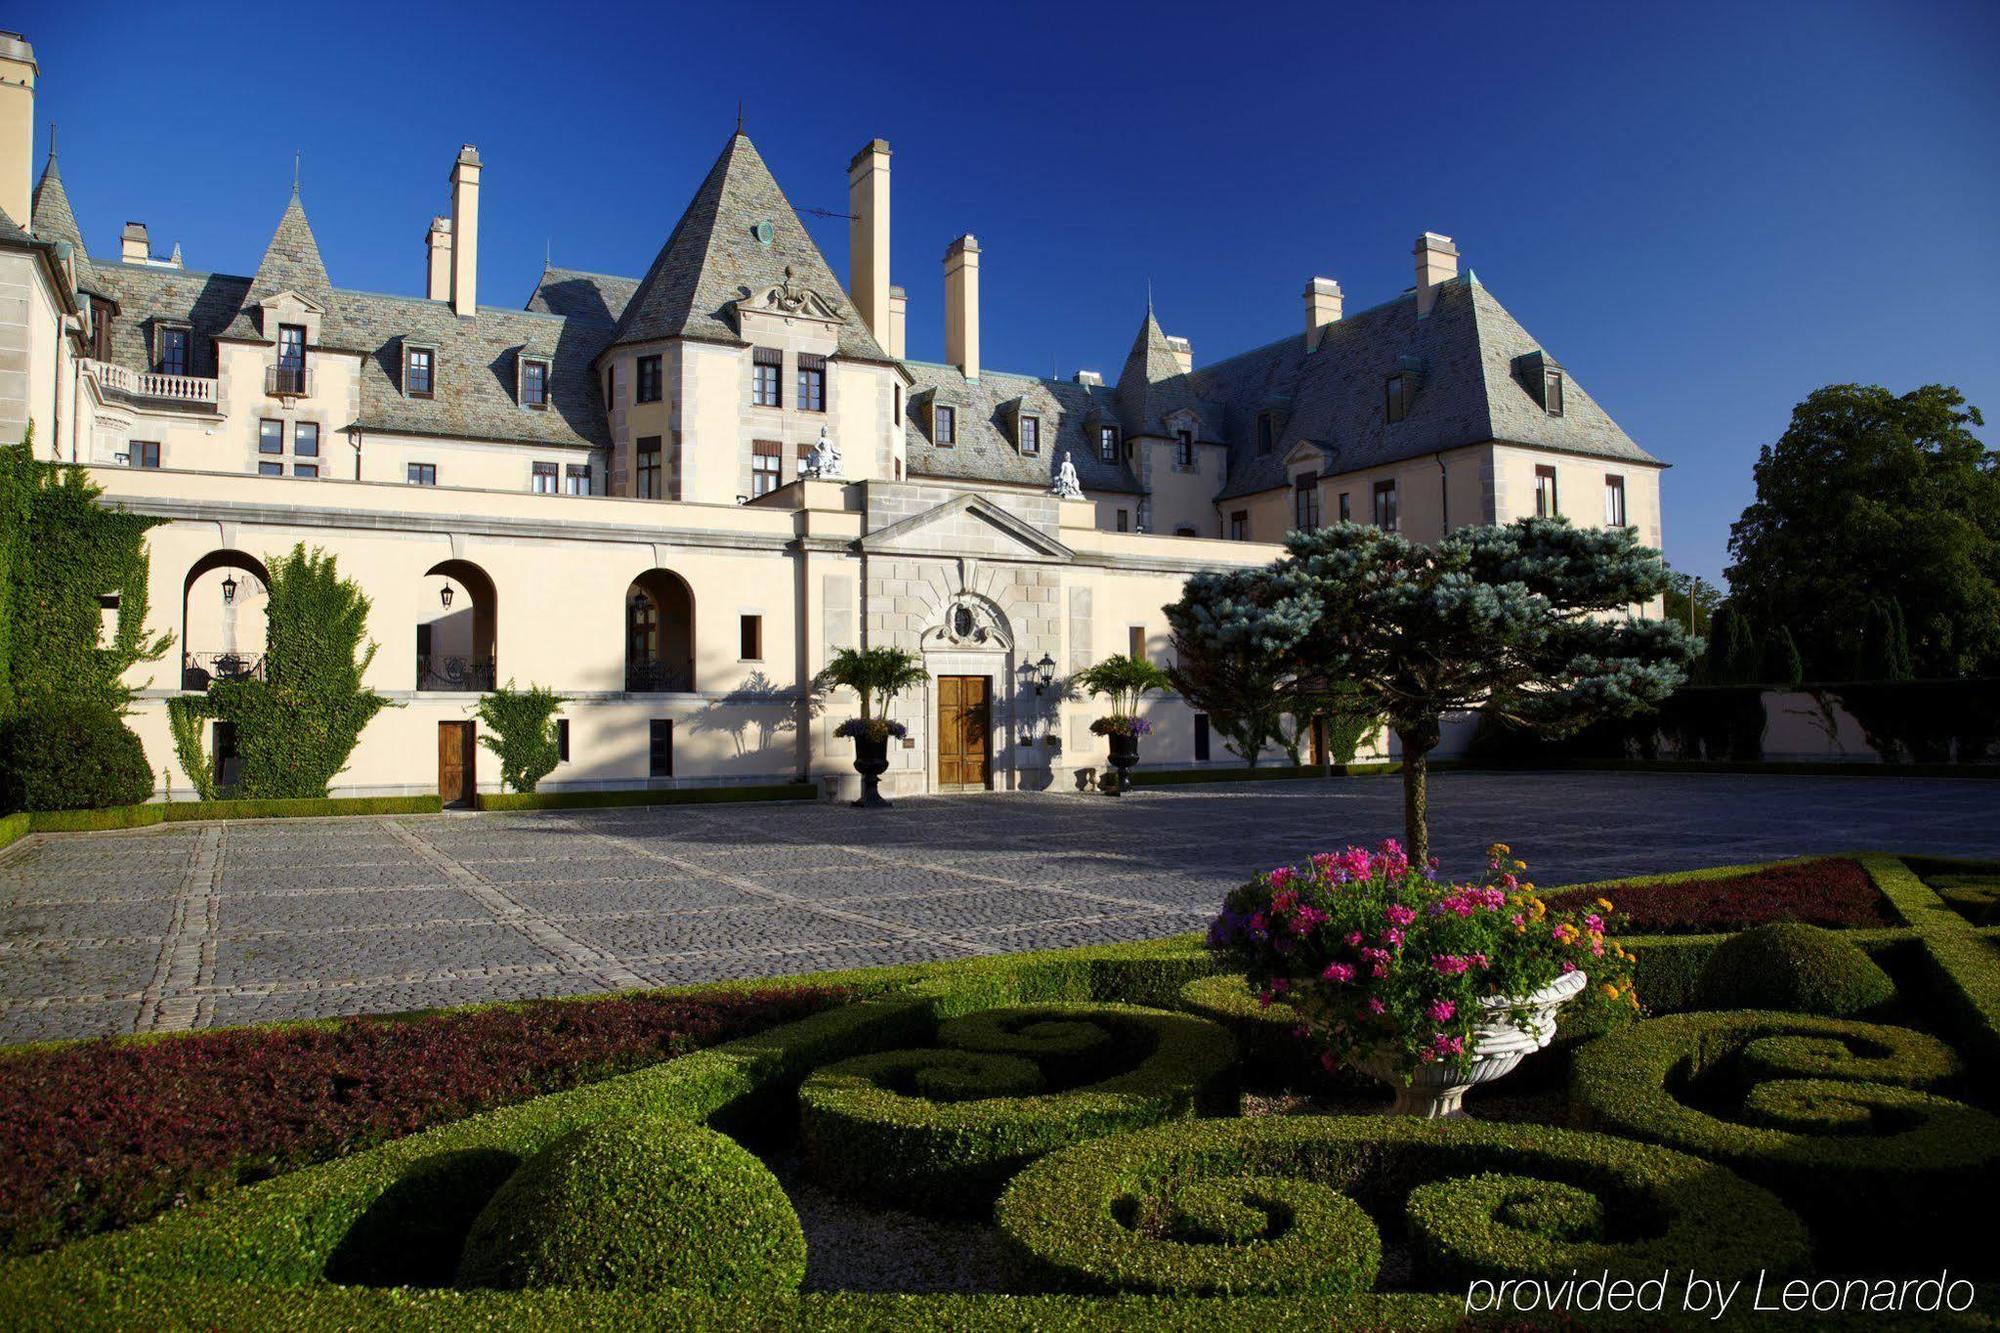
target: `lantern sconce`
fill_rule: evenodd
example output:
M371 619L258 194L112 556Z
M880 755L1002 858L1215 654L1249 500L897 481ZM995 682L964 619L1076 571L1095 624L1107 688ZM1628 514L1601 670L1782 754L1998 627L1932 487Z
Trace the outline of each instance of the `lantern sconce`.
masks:
M1038 675L1036 686L1036 695L1041 695L1048 685L1052 682L1055 664L1051 657L1045 653L1035 665Z
M239 585L233 575L226 575L221 585L224 605L232 605Z
M448 611L452 604L455 594L452 586L448 581L440 588L440 600L443 608Z

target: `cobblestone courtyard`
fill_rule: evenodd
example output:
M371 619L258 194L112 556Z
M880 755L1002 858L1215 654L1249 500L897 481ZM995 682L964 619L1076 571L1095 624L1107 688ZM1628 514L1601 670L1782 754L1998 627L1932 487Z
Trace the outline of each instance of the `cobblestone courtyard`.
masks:
M675 807L513 815L459 815L166 826L134 832L34 838L0 855L0 1042L178 1029L809 971L1161 936L1204 926L1224 891L1252 871L1320 850L1400 832L1400 784L1373 778L1144 791L1122 801L1049 794L912 799L885 813L819 805ZM1487 841L1509 840L1544 884L1806 853L1871 848L2000 855L2000 784L1976 781L1590 774L1445 774L1433 780L1433 820L1448 870L1472 872Z

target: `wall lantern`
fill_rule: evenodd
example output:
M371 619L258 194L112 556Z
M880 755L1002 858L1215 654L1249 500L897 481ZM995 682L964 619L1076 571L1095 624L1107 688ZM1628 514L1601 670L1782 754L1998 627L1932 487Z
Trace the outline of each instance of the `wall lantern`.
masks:
M440 588L440 600L444 609L449 610L454 598L454 588L447 582Z
M1045 653L1035 665L1038 673L1038 678L1036 689L1038 696L1052 682L1055 665L1054 661Z
M231 575L226 575L221 586L225 605L232 604L238 588L238 581Z

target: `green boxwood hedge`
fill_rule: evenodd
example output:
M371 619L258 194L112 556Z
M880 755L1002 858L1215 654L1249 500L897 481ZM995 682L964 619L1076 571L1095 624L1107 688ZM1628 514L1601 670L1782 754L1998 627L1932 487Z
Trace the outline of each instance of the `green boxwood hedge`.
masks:
M1892 979L1858 945L1834 932L1801 923L1783 922L1759 926L1727 939L1710 954L1697 978L1696 993L1700 1007L1719 1010L1763 1009L1851 1018L1886 1005L1897 993Z
M1045 1004L978 1011L941 1024L936 1048L899 1050L858 1057L817 1070L799 1092L803 1146L815 1175L836 1189L906 1208L942 1212L980 1211L1023 1164L1068 1143L1196 1113L1234 1111L1236 1046L1226 1029L1191 1015L1113 1004Z
M479 811L512 811L748 802L818 800L821 790L812 782L659 789L584 791L481 793L474 798Z
M579 1287L642 1291L696 1291L719 1295L796 1291L806 1274L806 1244L802 1227L783 1188L766 1167L733 1140L704 1127L657 1116L600 1122L572 1132L532 1156L500 1186L469 1228L458 1273L459 1286L496 1288Z
M31 830L31 816L25 812L18 812L0 818L0 849L3 849L27 835Z
M1571 1109L1574 1122L1708 1157L1771 1187L1793 1204L1843 1260L1882 1259L1953 1253L1962 1237L1934 1221L1957 1211L1946 1201L1983 1199L2000 1167L2000 1118L1924 1090L1947 1084L1961 1069L1952 1048L1932 1036L1904 1028L1786 1013L1743 1011L1684 1014L1650 1020L1583 1047L1572 1066Z
M1467 1278L1543 1277L1576 1271L1652 1277L1664 1268L1729 1278L1799 1268L1809 1258L1809 1239L1800 1221L1769 1192L1707 1162L1661 1148L1579 1131L1461 1120L1315 1116L1223 1120L1171 1125L1086 1143L1047 1156L1018 1175L999 1200L995 1217L1018 1261L1041 1280L1067 1290L1185 1295L1243 1295L1360 1290L1372 1282L1380 1241L1375 1219L1408 1210L1427 1266L1423 1284L1462 1288ZM1600 1236L1594 1227L1552 1225L1550 1217L1588 1216L1581 1194L1624 1219L1615 1237ZM1498 1171L1508 1183L1410 1193L1417 1185ZM1528 1194L1534 1207L1513 1206Z
M443 808L438 796L255 799L148 803L99 809L40 812L27 816L29 831L40 833L101 831L146 827L163 823L221 820L388 815L437 813Z

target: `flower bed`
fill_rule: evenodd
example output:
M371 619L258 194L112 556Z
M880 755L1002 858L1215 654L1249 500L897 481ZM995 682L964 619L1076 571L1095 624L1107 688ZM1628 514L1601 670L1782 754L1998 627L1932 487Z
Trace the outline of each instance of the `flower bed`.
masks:
M1637 934L1692 934L1741 930L1773 922L1793 922L1830 927L1887 927L1896 924L1874 882L1860 862L1847 858L1824 858L1618 882L1614 885L1588 885L1550 895L1551 907L1579 909L1602 892L1615 892L1626 932Z
M582 1001L550 1000L426 1016L238 1029L156 1040L105 1040L13 1054L0 1061L0 1253L33 1249L73 1236L130 1224L179 1203L486 1110L599 1079L813 1012L845 997L837 988L792 988L699 995L634 995Z

